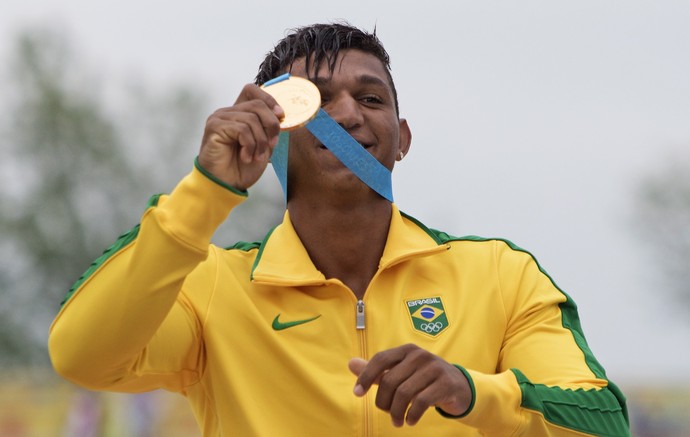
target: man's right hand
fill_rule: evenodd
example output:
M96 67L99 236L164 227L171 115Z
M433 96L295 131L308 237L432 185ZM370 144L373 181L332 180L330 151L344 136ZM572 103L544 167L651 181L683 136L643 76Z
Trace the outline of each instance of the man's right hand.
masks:
M233 106L217 110L207 121L198 160L201 167L226 184L239 190L246 190L256 182L264 172L274 148L278 142L278 136L280 132L280 119L285 116L283 110L271 96L256 85L248 84L243 89Z

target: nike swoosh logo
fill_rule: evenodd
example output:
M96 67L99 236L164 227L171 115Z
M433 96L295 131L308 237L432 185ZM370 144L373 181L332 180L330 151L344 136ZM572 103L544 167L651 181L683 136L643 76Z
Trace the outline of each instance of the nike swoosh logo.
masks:
M286 322L279 322L280 313L275 318L272 323L272 328L277 331L283 330L289 328L299 325L307 323L317 319L322 315L318 315L314 317L307 319L298 320Z

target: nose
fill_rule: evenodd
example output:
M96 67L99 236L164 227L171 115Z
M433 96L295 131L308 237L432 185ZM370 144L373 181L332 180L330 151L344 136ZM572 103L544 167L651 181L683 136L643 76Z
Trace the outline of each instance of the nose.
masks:
M332 98L324 107L327 113L340 125L345 129L348 130L361 126L363 122L363 115L360 107L356 99L349 95L342 94L334 98Z

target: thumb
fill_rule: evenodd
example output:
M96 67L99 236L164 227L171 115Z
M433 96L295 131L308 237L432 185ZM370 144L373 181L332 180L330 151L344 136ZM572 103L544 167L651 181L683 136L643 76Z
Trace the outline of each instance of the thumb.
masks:
M359 376L360 374L366 366L368 362L368 361L361 358L352 358L348 363L348 367L351 372L356 376Z
M368 363L368 361L361 358L352 358L348 363L348 367L353 374L359 377L359 376L364 370ZM366 391L358 381L354 386L353 392L356 396L360 397L365 395L367 390Z

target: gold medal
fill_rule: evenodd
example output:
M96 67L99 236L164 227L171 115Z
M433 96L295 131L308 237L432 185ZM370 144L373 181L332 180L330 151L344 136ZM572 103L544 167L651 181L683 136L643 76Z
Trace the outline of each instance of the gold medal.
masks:
M272 96L282 108L284 111L285 115L280 124L281 130L291 130L303 126L315 117L321 105L321 97L318 88L310 81L301 77L291 76L286 79L274 83L267 86L262 86L262 89Z

